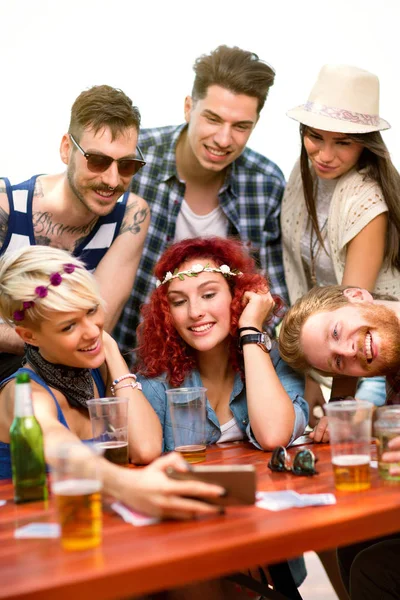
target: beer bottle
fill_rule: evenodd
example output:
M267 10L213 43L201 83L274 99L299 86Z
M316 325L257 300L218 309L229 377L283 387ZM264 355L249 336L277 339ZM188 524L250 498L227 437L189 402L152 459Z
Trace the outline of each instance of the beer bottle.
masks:
M39 423L34 415L29 374L21 373L16 376L15 393L14 418L10 430L10 446L12 466L12 474L14 489L14 502L20 503L47 499L48 495L46 476L46 467L44 455L42 430Z

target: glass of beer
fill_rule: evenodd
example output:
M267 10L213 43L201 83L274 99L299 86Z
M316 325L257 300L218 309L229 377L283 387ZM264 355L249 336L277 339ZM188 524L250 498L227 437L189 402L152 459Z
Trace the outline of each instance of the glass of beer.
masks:
M328 417L332 462L336 489L343 491L361 491L370 488L371 425L372 412L373 404L366 401L346 400L326 404L324 409Z
M128 399L125 397L113 397L109 398L100 398L88 400L87 405L88 405L93 434L93 441L102 448L104 457L111 462L120 466L127 467L129 463L128 442Z
M400 463L390 463L382 461L382 456L384 452L389 451L388 444L391 439L400 436L400 406L396 405L391 406L385 406L378 408L376 412L377 418L374 424L374 431L376 438L378 461L378 472L381 478L391 481L400 481L400 475L390 475L390 469L393 466L399 467Z
M205 461L206 445L205 441L206 403L206 388L202 387L194 387L192 388L179 388L171 389L166 391L170 413L173 432L175 450L181 453L187 462L192 463L197 463Z
M59 445L48 453L48 457L51 468L51 490L56 502L58 517L61 529L61 542L64 550L84 550L96 547L101 543L102 533L102 517L101 494L102 484L99 471L99 457L101 450L90 444L78 443L73 442Z

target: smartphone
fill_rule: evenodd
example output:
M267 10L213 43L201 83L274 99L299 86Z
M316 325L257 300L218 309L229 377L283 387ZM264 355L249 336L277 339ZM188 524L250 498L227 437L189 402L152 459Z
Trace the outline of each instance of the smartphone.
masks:
M221 465L216 466L206 465L193 465L188 471L182 472L169 467L166 472L169 477L178 480L197 480L221 486L227 491L226 495L222 497L206 499L200 498L207 502L223 506L238 505L250 505L255 503L256 495L256 468L252 465Z

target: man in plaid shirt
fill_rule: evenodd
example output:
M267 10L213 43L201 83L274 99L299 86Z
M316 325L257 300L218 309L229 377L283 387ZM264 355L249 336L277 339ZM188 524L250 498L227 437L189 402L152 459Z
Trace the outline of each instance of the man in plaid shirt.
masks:
M241 239L271 281L271 291L287 299L282 260L279 217L285 180L281 171L272 161L245 147L257 122L268 92L274 81L275 72L255 54L233 47L220 46L209 55L200 56L193 65L196 74L191 97L185 99L185 125L143 130L140 135L140 146L147 164L132 182L132 191L147 201L151 211L151 222L132 292L114 333L121 350L127 352L135 348L135 333L139 320L140 306L146 302L155 285L153 274L154 265L168 245L183 238L199 236L234 236Z

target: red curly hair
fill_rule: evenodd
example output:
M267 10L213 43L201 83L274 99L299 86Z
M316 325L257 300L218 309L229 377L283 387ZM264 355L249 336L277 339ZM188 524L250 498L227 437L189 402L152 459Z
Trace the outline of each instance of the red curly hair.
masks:
M242 275L226 279L232 295L231 310L231 324L228 344L230 349L231 363L235 371L241 371L243 377L243 360L237 344L238 321L243 309L241 302L245 290L254 292L269 289L269 281L257 272L255 263L241 243L235 240L214 237L186 239L170 246L156 264L154 273L161 282L168 271L173 272L189 260L200 259L209 260L218 266L226 264L232 269L237 269ZM165 373L171 386L179 387L190 372L197 368L195 352L179 335L172 320L167 294L169 284L165 283L153 291L149 303L143 306L141 310L143 320L137 329L138 337L138 371L147 377L155 377ZM281 297L275 297L275 315L283 305Z

